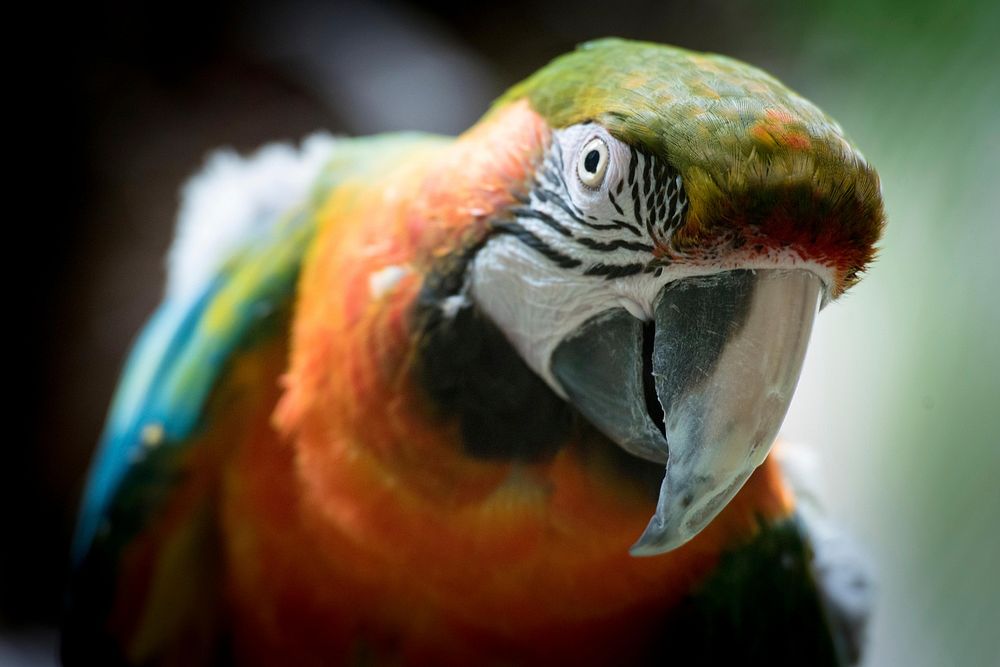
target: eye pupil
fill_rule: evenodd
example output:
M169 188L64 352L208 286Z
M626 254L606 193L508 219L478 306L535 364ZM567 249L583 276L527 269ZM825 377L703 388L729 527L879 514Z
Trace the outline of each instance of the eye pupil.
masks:
M586 171L592 174L596 172L600 159L600 153L595 149L591 149L586 155L584 159L584 167Z

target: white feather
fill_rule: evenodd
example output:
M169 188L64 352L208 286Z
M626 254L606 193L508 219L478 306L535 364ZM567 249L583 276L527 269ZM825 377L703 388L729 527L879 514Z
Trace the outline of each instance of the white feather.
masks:
M186 183L183 189L174 240L167 257L167 298L185 299L199 293L221 266L239 246L266 233L283 218L285 213L306 199L312 186L335 146L336 140L328 134L314 134L303 141L300 146L277 143L265 145L248 157L242 157L231 149L218 150L209 156L204 167Z
M867 627L875 596L875 581L870 558L855 540L824 515L819 500L823 483L822 466L817 452L804 445L782 442L773 451L790 486L796 495L796 510L806 527L813 550L813 567L833 623L837 625L847 640L851 659L856 661L865 643Z

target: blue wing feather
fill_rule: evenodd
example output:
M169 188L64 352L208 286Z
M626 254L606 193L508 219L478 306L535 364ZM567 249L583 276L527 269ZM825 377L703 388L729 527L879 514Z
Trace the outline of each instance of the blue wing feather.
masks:
M313 174L313 186L280 221L270 225L255 225L256 231L232 245L210 272L197 265L179 293L170 293L148 323L130 355L112 405L84 497L73 549L74 572L63 630L62 655L67 664L115 664L126 660L128 630L108 626L119 598L146 594L122 589L122 567L132 567L121 560L128 547L151 530L152 518L177 493L190 470L185 462L203 430L211 428L207 412L213 393L220 387L234 358L286 329L301 262L315 232L317 212L331 190L348 177L364 179L368 170L378 170L406 144L437 139L415 134L338 141L323 170ZM178 574L189 581L196 576L193 569L205 567L203 553L192 553L187 565L192 569ZM144 601L122 598L126 614L140 615ZM163 639L176 649L167 629ZM189 237L200 243L203 237L196 233ZM204 283L200 291L188 287Z
M157 436L168 442L181 442L187 437L197 420L201 403L197 394L202 394L212 385L217 373L207 373L201 387L191 387L195 392L186 396L177 396L171 376L183 366L177 362L193 347L197 347L196 333L203 313L220 285L216 280L193 304L170 300L162 304L149 321L133 348L125 367L122 380L113 400L106 426L98 447L98 454L93 465L82 505L73 547L73 560L78 563L93 540L115 491L130 468L141 460L143 447L143 428L158 427L164 430Z

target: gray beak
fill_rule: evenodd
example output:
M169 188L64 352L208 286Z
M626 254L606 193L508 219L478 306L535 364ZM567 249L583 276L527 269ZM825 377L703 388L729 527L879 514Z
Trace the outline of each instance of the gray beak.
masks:
M633 555L655 555L677 548L695 536L725 507L767 455L790 403L801 368L821 290L820 279L806 270L735 270L704 277L687 278L667 284L654 302L654 321L643 323L623 309L610 310L586 322L556 347L551 360L552 373L579 411L618 445L635 456L667 465L656 510L644 533L630 550Z

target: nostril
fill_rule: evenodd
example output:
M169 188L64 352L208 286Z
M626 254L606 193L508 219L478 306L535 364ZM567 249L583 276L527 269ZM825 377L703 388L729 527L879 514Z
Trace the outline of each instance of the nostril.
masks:
M642 355L643 365L642 370L644 395L647 413L660 432L665 436L665 418L664 411L656 391L653 373L653 356L655 337L655 326L653 321L643 323L642 336Z

